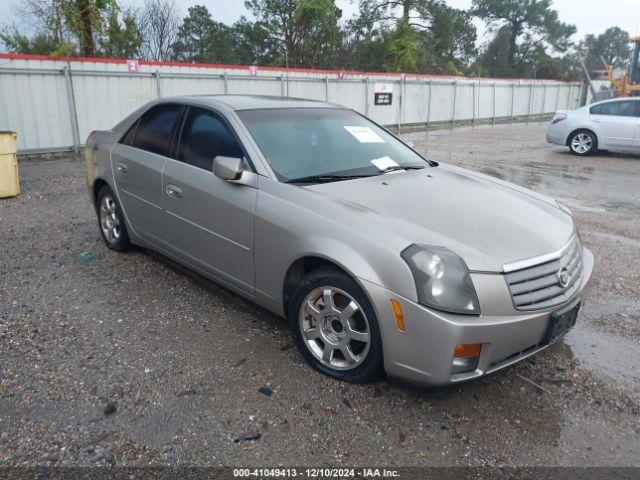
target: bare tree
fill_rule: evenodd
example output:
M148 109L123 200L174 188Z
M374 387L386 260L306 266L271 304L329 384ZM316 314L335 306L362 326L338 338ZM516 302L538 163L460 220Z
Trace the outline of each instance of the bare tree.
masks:
M18 3L14 3L13 7L25 24L29 26L35 33L49 35L58 43L69 40L70 35L65 25L64 2L60 0L22 0Z
M141 54L145 59L159 61L165 61L170 58L172 47L176 40L180 23L180 17L178 9L173 0L146 0L144 5L138 14L138 23L143 36L143 42L141 48Z

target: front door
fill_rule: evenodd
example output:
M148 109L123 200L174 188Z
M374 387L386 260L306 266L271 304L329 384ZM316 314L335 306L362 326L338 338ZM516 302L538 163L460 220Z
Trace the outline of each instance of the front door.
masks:
M162 235L163 205L162 172L168 157L172 133L183 107L178 105L159 105L148 110L130 129L120 142L115 144L111 153L111 159L117 193L130 226L136 234L148 241L158 244Z
M636 102L632 100L619 101L617 100L597 105L591 108L591 120L595 125L597 130L599 141L598 147L605 149L609 148L614 149L623 149L627 150L631 148L634 141L637 125L637 118L635 115Z
M204 108L189 107L183 126L176 158L167 160L163 175L163 190L166 228L164 234L167 245L188 262L249 293L253 293L254 283L253 253L254 243L254 215L257 192L256 188L227 182L212 174L213 160L218 155L243 158L245 154L232 130L220 115Z

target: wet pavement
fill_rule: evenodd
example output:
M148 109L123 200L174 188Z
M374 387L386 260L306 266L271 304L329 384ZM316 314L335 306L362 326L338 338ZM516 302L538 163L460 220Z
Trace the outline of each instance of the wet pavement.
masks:
M20 164L23 195L0 203L0 465L310 465L319 466L342 465L640 465L640 194L638 186L640 157L606 154L580 159L544 142L544 126L535 124L432 131L405 134L430 158L476 170L560 199L574 212L585 244L596 256L596 270L577 327L547 351L485 379L442 389L419 389L388 379L365 385L351 385L327 379L304 364L292 344L284 321L156 254L142 250L120 255L103 247L85 190L83 164L64 160Z

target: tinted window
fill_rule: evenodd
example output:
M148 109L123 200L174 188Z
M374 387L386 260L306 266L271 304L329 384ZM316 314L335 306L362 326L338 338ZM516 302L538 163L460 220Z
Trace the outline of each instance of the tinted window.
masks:
M591 107L590 112L592 114L616 116L635 116L636 104L638 102L632 101L615 101L605 103Z
M211 171L213 164L213 159L217 156L226 156L240 158L244 156L243 152L234 135L216 114L204 109L192 107L189 111L182 132L178 159L200 168Z
M138 123L138 121L136 121L127 131L120 141L120 143L131 146L133 146L134 139Z
M134 146L144 150L162 155L168 155L171 141L171 136L174 125L181 111L182 107L177 105L159 105L146 112L141 118L135 135Z

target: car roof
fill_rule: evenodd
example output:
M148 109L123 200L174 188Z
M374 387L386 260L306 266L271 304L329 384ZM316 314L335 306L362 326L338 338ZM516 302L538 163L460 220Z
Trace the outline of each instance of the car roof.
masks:
M591 107L592 106L600 104L607 103L625 101L640 101L640 98L632 97L617 97L615 98L611 98L598 101L591 104L585 105Z
M232 109L237 111L241 110L262 109L285 108L346 108L339 105L327 102L299 98L263 95L189 95L191 96L175 97L171 100L175 101L182 99L203 104L216 105L221 103Z

